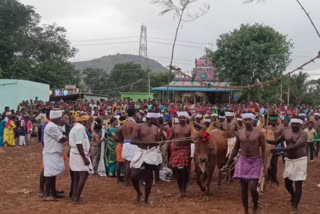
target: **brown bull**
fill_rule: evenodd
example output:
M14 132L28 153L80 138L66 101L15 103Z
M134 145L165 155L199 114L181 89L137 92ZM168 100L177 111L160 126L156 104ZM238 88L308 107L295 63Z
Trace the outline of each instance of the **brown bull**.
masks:
M227 133L218 129L215 129L210 132L211 139L206 142L202 142L200 137L197 138L197 142L195 144L195 153L194 157L195 165L195 169L197 182L201 190L205 195L204 200L206 201L208 200L208 196L210 192L210 186L213 173L216 165L220 169L226 161L226 156L228 144L227 141ZM218 186L222 185L221 184L221 173L219 169L219 175Z

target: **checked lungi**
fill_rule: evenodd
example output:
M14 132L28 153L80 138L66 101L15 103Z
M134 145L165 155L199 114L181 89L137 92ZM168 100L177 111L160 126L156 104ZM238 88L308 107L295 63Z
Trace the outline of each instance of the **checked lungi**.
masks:
M172 145L171 143L170 147L171 151L171 156L169 162L170 167L175 168L189 167L190 165L190 152L191 154L190 146L180 146Z

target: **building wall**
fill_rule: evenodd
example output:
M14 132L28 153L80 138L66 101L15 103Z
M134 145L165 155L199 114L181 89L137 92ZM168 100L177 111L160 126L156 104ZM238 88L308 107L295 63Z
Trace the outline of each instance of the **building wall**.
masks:
M2 112L5 106L9 106L12 109L17 109L18 104L25 100L31 100L29 99L35 100L37 99L45 102L49 101L49 92L50 88L48 84L39 83L30 81L23 80L7 79L0 79L0 112Z
M100 101L101 99L106 100L108 100L108 97L104 96L96 95L85 95L84 93L83 98L85 100L91 101L92 100L96 102L96 101Z

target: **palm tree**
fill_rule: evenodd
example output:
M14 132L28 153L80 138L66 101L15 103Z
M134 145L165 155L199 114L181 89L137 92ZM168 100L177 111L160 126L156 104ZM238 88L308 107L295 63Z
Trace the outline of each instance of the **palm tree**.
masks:
M291 77L289 82L290 86L290 94L291 98L293 98L297 105L298 104L302 104L304 99L306 96L308 92L308 87L309 83L307 82L307 78L310 76L306 73L304 73L300 71L299 74L294 75Z

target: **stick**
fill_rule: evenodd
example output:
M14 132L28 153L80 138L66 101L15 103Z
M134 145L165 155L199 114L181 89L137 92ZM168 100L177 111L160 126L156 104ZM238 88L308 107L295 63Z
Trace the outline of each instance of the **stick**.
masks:
M309 14L299 0L296 0L297 2L300 6L308 18L316 32L320 40L320 34L312 19Z

